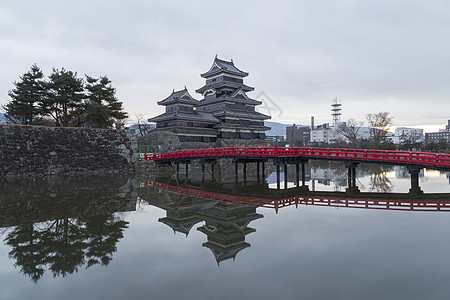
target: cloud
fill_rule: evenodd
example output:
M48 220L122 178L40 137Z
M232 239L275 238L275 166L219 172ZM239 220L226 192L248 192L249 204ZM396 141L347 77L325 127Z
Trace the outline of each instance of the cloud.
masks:
M187 86L192 92L204 84L199 75L209 68L214 55L227 59L233 58L237 66L251 74L245 81L257 89L251 96L256 96L258 91L263 91L283 107L291 107L277 121L300 121L314 115L320 120L330 121L330 101L336 97L343 100L343 118L363 119L366 112L389 110L399 125L435 123L446 123L450 89L448 84L450 59L450 42L445 38L450 24L450 4L445 1L380 1L369 3L358 1L323 1L319 2L303 1L248 1L244 2L178 1L152 3L144 1L100 1L82 2L42 1L14 1L3 4L0 10L0 54L5 58L0 76L0 99L2 103L8 100L7 91L13 87L12 83L35 62L48 74L52 67L62 67L95 76L106 74L111 78L126 109L132 112L145 111L150 115L162 112L155 102L165 97L173 90ZM440 109L429 109L431 105Z

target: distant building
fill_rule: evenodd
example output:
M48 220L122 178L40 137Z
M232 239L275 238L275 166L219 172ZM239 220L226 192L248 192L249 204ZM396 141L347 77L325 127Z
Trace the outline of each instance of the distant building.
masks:
M238 69L232 61L221 60L216 57L210 69L201 75L206 81L205 85L195 91L203 96L203 100L196 100L191 96L186 88L179 91L173 91L171 95L157 104L166 106L166 112L148 120L156 123L156 131L170 131L176 133L180 141L198 141L209 142L214 141L218 138L229 139L265 139L265 132L271 128L264 126L264 121L271 117L255 111L255 107L262 104L262 102L249 98L246 93L255 89L244 84L243 78L249 74Z
M424 134L423 129L417 128L403 127L399 127L395 129L394 134L393 136L388 137L394 144L413 143L422 143L424 140Z
M269 142L285 142L285 137L280 135L276 135L274 136L266 136L265 140Z
M329 125L329 123L325 123L317 126L310 130L310 142L313 143L328 143L332 142L333 138L333 130Z
M425 140L428 142L438 142L442 140L447 140L445 141L450 142L450 120L448 120L448 123L445 130L439 130L438 132L426 133L425 134Z
M300 141L303 146L309 144L310 140L310 128L307 126L298 126L294 124L291 126L286 127L286 143L293 145L298 142Z
M450 131L446 131L442 130L442 131L430 133L426 133L425 136L426 141L429 142L438 142L442 140L450 141Z

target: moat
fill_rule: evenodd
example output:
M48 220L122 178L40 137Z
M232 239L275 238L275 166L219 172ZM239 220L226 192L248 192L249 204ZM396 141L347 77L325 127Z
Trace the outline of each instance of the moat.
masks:
M287 174L288 184L278 183L276 173L269 170L265 179L255 183L250 175L246 185L223 181L192 169L190 177L136 178L118 176L100 177L65 177L5 180L0 182L0 231L1 299L125 299L231 299L442 299L448 295L450 272L447 256L450 251L450 223L450 173L423 168L419 176L420 187L425 195L440 193L439 199L399 198L388 200L345 196L347 175L344 167L334 163L318 162L309 164L305 174L306 184L311 192L328 192L326 197L298 195L290 195L291 203L274 210L275 201L283 201L283 195L274 191L279 187L295 188L295 170L289 166ZM358 188L362 193L405 194L410 188L410 176L405 167L361 163L356 174Z

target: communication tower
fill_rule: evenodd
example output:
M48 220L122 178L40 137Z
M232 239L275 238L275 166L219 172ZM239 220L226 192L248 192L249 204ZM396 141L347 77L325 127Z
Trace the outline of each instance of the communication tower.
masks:
M335 98L332 102L331 107L333 108L331 108L333 120L333 126L336 127L339 122L340 124L340 117L342 113L341 112L342 101Z

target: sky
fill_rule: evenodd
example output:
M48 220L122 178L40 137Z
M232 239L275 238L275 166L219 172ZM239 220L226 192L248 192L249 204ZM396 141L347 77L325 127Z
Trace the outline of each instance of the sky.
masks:
M225 60L232 59L238 68L249 73L245 83L256 88L247 95L264 102L258 111L271 115L273 121L285 123L309 124L311 116L315 117L316 124L332 121L330 105L335 98L342 102L342 122L350 119L365 120L365 114L386 111L393 117L394 126L423 127L427 132L444 128L450 118L450 2L446 0L408 1L386 0L375 1L355 0L285 1L210 1L136 1L96 0L84 1L24 0L12 1L0 0L0 105L9 102L8 91L14 88L13 83L35 63L41 68L46 76L50 75L53 68L64 68L77 72L79 77L108 75L117 91L117 96L130 116L131 122L139 115L154 117L165 110L155 102L167 97L172 91L186 87L196 99L202 98L194 91L204 85L204 79L199 76L209 69L216 55Z

